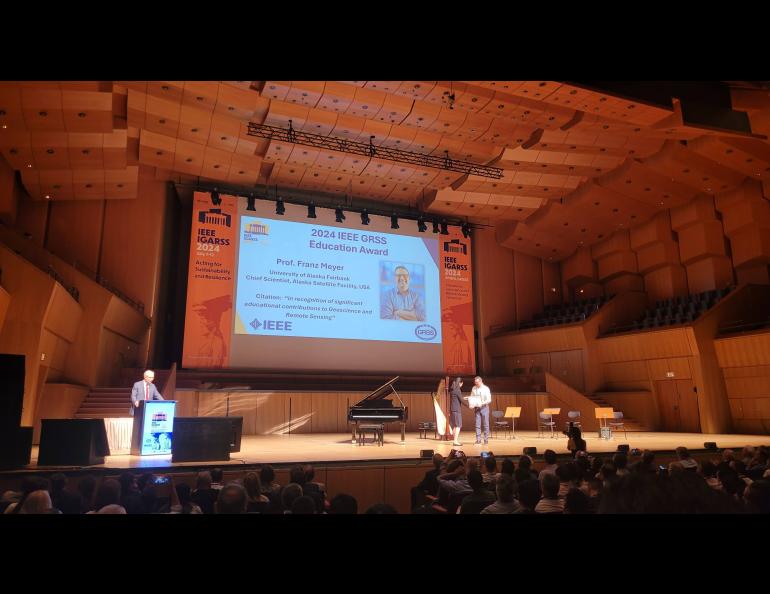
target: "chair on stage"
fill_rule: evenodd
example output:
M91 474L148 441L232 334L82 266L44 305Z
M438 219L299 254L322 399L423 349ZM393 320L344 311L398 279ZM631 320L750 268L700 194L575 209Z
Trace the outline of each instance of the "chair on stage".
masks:
M609 425L613 431L622 428L624 432L625 439L627 439L627 431L625 427L624 420L624 414L618 410L613 413L613 420L609 421Z
M543 431L546 427L550 430L551 438L556 438L554 431L556 423L553 419L553 415L560 415L560 408L545 408L539 415L539 421L538 425L539 437L542 437Z
M612 407L597 407L595 410L595 418L600 421L599 438L610 439L611 435L611 427L608 427L606 424L609 419L614 419L614 411Z
M515 434L515 419L520 418L521 414L522 406L510 406L506 408L504 418L511 418L511 425L512 439L516 439Z
M573 426L578 427L582 429L582 425L580 420L581 416L581 411L568 411L568 422L567 427L569 427L569 423L573 423Z
M493 423L492 428L495 434L495 437L497 437L497 433L500 428L504 431L504 437L507 432L511 431L511 427L507 420L502 420L504 417L504 412L500 410L492 411Z

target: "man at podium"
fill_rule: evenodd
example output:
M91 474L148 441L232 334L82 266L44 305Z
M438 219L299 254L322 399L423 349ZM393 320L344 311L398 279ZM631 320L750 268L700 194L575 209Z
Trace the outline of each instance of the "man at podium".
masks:
M130 415L134 416L134 409L138 407L140 401L147 400L165 400L153 383L155 375L153 370L145 370L143 380L136 382L133 386L131 396L132 405L130 409Z

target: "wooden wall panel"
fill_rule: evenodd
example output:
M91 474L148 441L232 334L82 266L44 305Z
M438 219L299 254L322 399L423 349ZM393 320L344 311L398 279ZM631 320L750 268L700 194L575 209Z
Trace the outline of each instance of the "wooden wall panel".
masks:
M385 498L385 490L384 486L385 474L383 467L365 468L341 470L331 468L327 469L327 494L330 499L340 493L350 494L357 499L359 512L362 513L373 504L383 502Z
M98 270L102 225L105 200L73 200L75 201L57 202L50 205L49 223L46 244L46 248L53 252L66 261L82 267L94 273Z
M724 368L732 367L745 366L770 365L770 332L758 333L714 340L714 344L720 366Z
M543 311L543 287L542 264L539 258L514 251L514 270L516 298L515 302L516 312L516 319L520 321L532 319L535 314Z
M583 350L572 350L550 353L550 359L549 372L572 387L581 392L585 391L585 386L583 370Z
M402 514L406 514L411 512L410 505L410 490L409 486L417 485L423 478L427 470L427 466L410 466L408 467L401 466L397 467L384 467L384 501L392 505ZM359 504L359 513L364 512L366 509L361 509Z
M312 424L312 432L338 432L337 411L338 393L334 392L319 392L312 394L311 410L313 411Z

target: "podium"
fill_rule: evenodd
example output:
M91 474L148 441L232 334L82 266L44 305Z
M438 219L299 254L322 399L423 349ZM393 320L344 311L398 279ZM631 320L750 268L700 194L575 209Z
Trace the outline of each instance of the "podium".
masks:
M157 455L172 454L173 427L176 401L172 400L142 400L134 411L134 420L131 444L131 455Z
M90 466L104 463L104 457L110 455L103 419L42 419L38 462L39 466Z

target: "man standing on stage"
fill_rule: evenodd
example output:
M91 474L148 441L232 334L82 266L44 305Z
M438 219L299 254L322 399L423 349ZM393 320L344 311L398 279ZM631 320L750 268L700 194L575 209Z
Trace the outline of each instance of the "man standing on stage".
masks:
M474 386L471 391L471 396L467 397L469 407L474 409L475 417L476 439L475 444L481 444L481 426L483 420L484 434L484 445L488 445L489 425L489 405L491 402L491 393L488 387L484 385L481 376L476 376L474 382Z
M155 375L152 370L146 370L144 373L144 379L137 382L133 385L131 396L132 405L130 411L130 415L134 416L134 408L138 407L141 400L164 400L157 388L153 383Z

